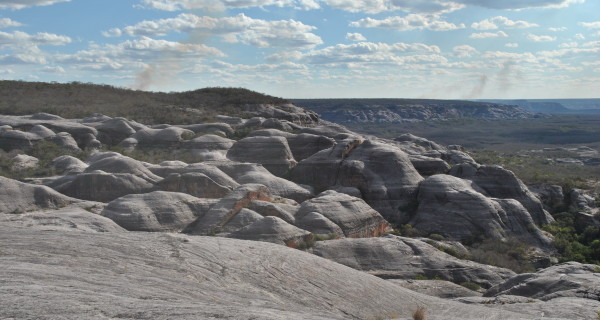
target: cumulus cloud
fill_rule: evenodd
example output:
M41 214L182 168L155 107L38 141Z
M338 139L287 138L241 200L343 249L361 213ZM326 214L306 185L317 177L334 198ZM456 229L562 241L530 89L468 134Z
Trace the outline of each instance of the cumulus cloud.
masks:
M549 28L548 29L548 30L554 32L565 31L569 28L565 27L551 27Z
M447 59L438 54L441 50L436 46L431 46L419 43L399 43L391 44L381 43L362 42L354 44L340 44L319 50L314 50L307 53L302 57L302 61L311 64L337 64L360 63L402 64L407 63L425 62L434 63L447 62ZM406 53L416 53L413 55Z
M478 30L491 30L498 29L500 26L506 28L525 28L535 27L540 26L534 23L530 23L526 21L521 20L515 21L509 19L509 18L502 16L497 16L492 18L483 20L482 21L473 23L471 27Z
M380 20L368 17L351 23L350 26L355 27L378 28L392 29L400 31L419 30L425 29L435 31L447 31L466 28L464 24L457 25L452 23L440 20L440 15L434 15L410 14L405 17L395 16Z
M59 66L47 66L42 69L42 72L52 74L62 74L66 73L65 69L63 67Z
M21 31L17 31L10 33L4 32L0 32L0 48L8 53L0 56L0 64L47 64L46 55L38 46L61 46L70 43L71 39L69 37L48 33L29 34Z
M556 37L545 35L537 35L530 33L527 35L527 39L528 39L534 42L550 42L555 41L558 39Z
M519 44L517 43L506 43L505 45L506 47L515 48L519 47Z
M128 26L121 29L112 29L104 33L105 36L120 36L124 34L132 36L163 36L173 32L196 32L201 33L205 36L215 35L222 36L227 42L239 42L258 47L311 48L322 43L321 38L310 32L316 28L294 20L286 20L272 21L250 18L243 14L232 17L224 17L218 18L207 16L200 17L192 14L181 14L176 17L151 21L143 21L133 26Z
M583 35L584 34L578 33L574 35L575 39L580 40L585 40L585 36Z
M9 18L3 18L1 19L0 20L0 28L17 27L22 26L22 24Z
M118 70L128 68L141 66L140 60L146 61L150 61L158 59L171 59L183 61L189 60L194 61L201 58L216 57L222 57L226 55L218 49L201 44L187 44L163 40L159 40L146 37L141 37L140 39L130 40L122 42L118 44L107 44L103 46L93 45L87 50L82 50L72 54L62 54L56 56L57 61L68 64L74 64L83 69L96 70Z
M461 58L466 58L471 57L475 54L479 53L474 47L467 45L463 45L459 46L455 46L453 49L453 53L456 57Z
M501 1L495 0L453 0L460 4L476 6L493 9L505 9L514 10L539 7L556 8L568 7L569 5L579 3L584 3L586 0L505 0Z
M435 13L450 12L458 10L465 6L454 1L436 0L322 0L322 2L333 8L351 12L355 12L378 13L388 11L401 11L421 13Z
M362 34L358 33L347 33L346 35L346 39L352 41L365 41L367 40Z
M474 39L495 38L498 37L508 37L508 34L503 31L499 31L494 33L490 32L476 33L472 33L469 37L469 38Z
M271 6L286 7L292 7L305 10L321 8L316 0L141 0L143 7L167 11L191 10L195 9L211 11L222 11L231 8L238 8L261 7Z
M600 21L595 21L597 22L580 22L579 25L580 25L587 28L592 29L599 29L600 27Z
M0 9L10 9L17 10L29 7L36 6L44 6L51 5L55 3L64 2L68 2L72 0L2 0L0 3Z

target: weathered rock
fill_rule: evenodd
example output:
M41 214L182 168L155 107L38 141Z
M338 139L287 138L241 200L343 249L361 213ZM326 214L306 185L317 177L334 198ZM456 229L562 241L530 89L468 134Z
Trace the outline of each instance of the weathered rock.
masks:
M386 281L301 251L274 244L216 237L192 237L174 234L129 232L125 233L41 232L35 229L14 227L2 222L0 226L0 242L2 246L2 258L0 262L0 318L27 319L47 318L60 319L130 318L147 319L198 319L219 318L316 320L321 319L369 319L394 317L409 319L418 306L424 306L429 314L441 319L532 319L537 317L474 305L468 305L427 296L408 290Z
M70 198L51 189L45 186L33 185L20 182L19 181L0 176L0 213L19 213L47 208L59 208L78 201L77 199Z
M307 230L314 234L319 235L324 235L331 236L335 238L339 238L344 237L344 231L335 223L320 213L316 212L309 212L304 214L296 220L295 225L299 226L303 229Z
M264 217L260 214L254 211L247 208L242 208L220 231L225 234L229 234L229 233L237 231L245 227L263 219Z
M212 134L206 134L183 143L181 147L182 151L186 151L199 161L220 160L225 160L226 158L227 151L231 148L235 141Z
M239 187L234 190L214 204L206 214L200 216L183 231L195 235L206 235L215 234L221 232L226 225L239 213L241 209L249 206L251 202L255 200L272 201L273 199L272 195L267 187L257 184L247 184Z
M10 223L13 225L47 231L48 230L98 232L122 233L127 231L111 220L96 214L90 212L78 206L72 205L57 210L38 212L32 212L16 215L0 215L0 223Z
M341 228L344 234L336 234L337 236L356 237L376 237L387 231L390 227L387 221L376 211L370 207L361 199L357 198L331 190L322 193L312 199L305 201L301 204L296 217L298 226L305 229L310 230L305 227L304 216L311 213L318 213L337 225ZM312 214L307 221L306 227L313 226L315 221Z
M424 176L428 176L436 174L446 174L450 169L450 167L444 160L421 155L410 155L409 158L412 164L419 173Z
M558 185L541 185L537 186L529 186L530 190L542 201L546 208L551 209L555 208L563 204L564 200L564 196L562 187Z
M132 128L128 120L124 118L116 117L118 118L113 118L102 121L99 125L95 126L98 131L98 140L103 143L111 145L115 145L134 134L136 130Z
M448 299L463 297L478 297L482 294L472 290L471 290L457 284L448 281L440 280L412 280L390 279L388 281L408 289L424 294L441 298Z
M39 159L35 157L24 154L20 154L15 156L11 159L12 164L10 168L11 171L20 171L30 169L34 169L38 167L39 165Z
M529 273L517 275L489 289L483 296L490 297L501 295L515 295L538 299L545 301L561 297L573 297L582 298L600 301L600 275L597 265L587 264L583 264L576 262L569 262L543 269L535 273Z
M570 194L571 205L579 210L586 211L591 211L597 207L596 200L592 197L586 194L583 190L579 189L573 189Z
M333 190L339 193L343 193L353 197L360 198L362 199L362 195L361 191L357 188L353 187L335 186L329 188L329 190Z
M449 151L441 153L442 159L451 165L460 164L469 164L474 166L478 166L478 165L472 157L463 151L451 149Z
M335 140L326 136L310 134L309 133L295 134L275 129L262 129L260 130L255 130L249 133L246 137L254 137L258 136L269 137L283 137L287 139L289 147L296 161L301 161L320 151L331 147L335 145Z
M0 132L0 148L6 151L17 149L22 150L27 150L31 148L35 142L42 140L43 139L36 134L28 132L24 132L19 130L7 130L9 131Z
M405 134L403 134L394 139L396 141L402 142L406 141L411 142L424 148L427 150L432 150L445 151L446 149L442 146L434 142L421 137L419 137L409 133Z
M407 211L403 208L415 201L417 187L422 178L412 165L407 155L402 151L395 147L368 141L361 142L357 140L339 144L329 149L323 150L302 161L290 173L292 181L313 186L317 190L323 190L335 186L355 187L360 190L364 200L389 221L394 223L401 222L406 223L407 217Z
M31 119L34 120L63 120L65 119L59 116L47 113L41 112L40 113L36 113L28 117Z
M361 139L363 138L351 131L342 126L332 123L327 124L313 127L305 127L300 129L301 133L306 133L315 135L328 137L336 140L336 141Z
M127 173L108 173L99 170L95 171L88 171L89 167L84 173L72 176L66 176L56 180L49 184L49 186L61 193L79 199L103 202L109 202L123 196L131 194L147 193L154 189L154 184L133 174Z
M165 178L172 174L200 173L205 175L219 185L232 189L239 187L241 185L227 174L222 171L216 166L204 163L187 164L183 162L164 162L158 165L152 165L148 167L150 171L159 176Z
M515 176L514 173L499 166L492 166L484 165L477 167L467 164L454 166L450 172L450 174L460 178L471 180L478 186L485 191L485 194L495 198L506 199L514 199L518 201L527 209L534 221L539 226L543 226L555 220L552 217L544 208L540 200L526 187L524 183Z
M56 173L62 175L73 173L80 173L84 172L88 165L82 161L74 157L68 155L65 155L54 158L50 164Z
M65 132L60 132L47 140L55 144L61 148L64 149L69 152L74 152L81 151L81 150L78 146L77 142L75 140L69 133Z
M229 124L225 123L202 123L204 124L182 125L177 126L192 131L196 134L209 134L216 135L224 137L230 136L234 134L234 129Z
M43 116L44 119L40 119L36 116L5 116L0 116L0 125L8 125L15 129L21 129L26 130L27 128L31 128L36 125L41 125L55 132L67 132L77 141L78 145L83 146L84 139L88 134L92 134L93 136L97 136L98 132L95 128L86 125L72 120L63 119L52 115L49 117ZM0 135L0 143L2 140L2 135ZM38 137L37 133L32 135Z
M288 180L275 176L259 164L247 163L219 162L213 164L240 184L250 184L255 183L265 185L271 191L273 195L294 200L298 202L302 202L312 197L312 190L308 187L301 186Z
M235 161L259 163L276 176L281 176L285 174L297 164L294 159L286 139L282 137L258 137L247 137L236 142L227 153L227 158Z
M219 198L223 197L233 190L233 188L218 184L205 174L197 172L190 172L182 174L173 173L157 183L160 188L165 191L179 192L186 193L199 198Z
M143 179L151 183L155 183L163 179L153 173L141 163L141 162L126 156L116 153L103 153L91 156L88 160L90 163L89 167L84 171L87 173L98 170L100 170L109 173L127 173Z
M44 139L52 137L56 135L56 133L42 125L35 125L28 131L38 136L42 139Z
M193 131L173 126L169 126L169 127L161 129L155 129L149 128L140 130L133 134L130 138L137 140L139 146L151 147L155 147L159 146L161 147L172 146L184 141L183 135L191 136L195 135Z
M274 216L279 218L291 224L295 224L296 220L295 216L298 211L300 207L296 205L282 203L257 200L253 200L247 207L263 216Z
M280 120L279 119L269 118L264 121L261 125L264 128L271 129L275 129L288 132L293 130L293 129L289 122Z
M392 236L387 236L378 238L344 239L316 242L311 251L315 254L358 270L367 272L385 279L414 279L418 276L424 276L432 279L437 277L441 279L456 283L469 282L477 283L483 287L489 287L498 284L516 274L510 270L486 265L466 260L461 260L449 255L422 241L415 239Z
M310 232L298 228L277 217L272 216L268 216L230 234L229 237L240 239L268 242L295 247L311 238Z
M542 248L550 247L550 241L535 224L532 218L524 207L517 200L505 199L491 199L480 193L480 189L474 189L470 181L447 175L434 175L424 180L419 187L418 208L411 224L416 228L424 232L440 234L452 240L467 241L482 236L501 240L511 236L518 237L530 244Z
M277 104L279 105L262 104L242 105L241 108L246 115L263 117L268 118L274 118L288 121L296 124L305 125L313 125L319 122L319 118L317 114L289 103L290 104Z
M141 194L133 194L122 197L110 202L102 211L101 215L114 221L122 227L130 231L148 231L152 232L161 231L180 231L192 222L198 217L203 215L209 210L210 206L215 204L217 200L202 199L191 196L187 194L175 192L156 191L151 193Z
M222 115L218 115L214 117L214 119L221 123L225 123L234 126L240 125L244 123L245 119L243 119L239 117L234 117Z

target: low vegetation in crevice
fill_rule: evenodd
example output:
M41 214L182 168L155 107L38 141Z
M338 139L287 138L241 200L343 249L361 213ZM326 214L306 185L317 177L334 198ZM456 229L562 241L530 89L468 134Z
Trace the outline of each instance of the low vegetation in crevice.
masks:
M600 264L600 228L592 225L587 225L578 221L576 211L567 211L553 214L556 221L542 228L546 231L552 234L554 238L553 242L559 254L559 262L574 261L583 263Z

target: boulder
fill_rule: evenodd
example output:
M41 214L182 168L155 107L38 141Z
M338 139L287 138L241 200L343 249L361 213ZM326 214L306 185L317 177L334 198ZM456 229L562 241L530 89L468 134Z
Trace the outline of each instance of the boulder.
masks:
M227 158L234 161L258 163L263 165L270 172L277 176L281 176L285 174L297 164L294 159L286 139L282 137L263 137L257 136L255 137L247 137L236 142L227 153Z
M20 154L15 156L11 159L12 164L10 168L11 171L21 171L29 169L33 169L38 168L39 164L39 159L35 157L24 154Z
M461 178L470 180L483 190L485 194L491 197L503 199L514 199L518 201L527 209L534 221L539 226L543 226L555 220L552 217L544 208L540 200L529 190L525 184L514 175L514 173L499 166L482 165L477 167L469 164L455 165L450 172L451 175Z
M254 200L248 205L248 209L250 209L259 214L263 216L274 216L279 218L291 224L295 224L296 220L295 216L299 209L299 206L280 202L272 202L268 201ZM284 199L280 199L284 202L287 201Z
M60 148L72 153L75 152L81 151L81 150L78 146L77 142L75 140L69 133L65 132L60 132L47 140L55 144L60 147Z
M33 185L21 182L1 176L0 177L0 213L21 213L29 211L33 211L43 209L52 209L59 208L78 201L77 199L70 198L51 189L45 186Z
M275 176L263 167L259 165L252 163L219 162L213 164L240 184L251 184L255 183L264 185L271 191L273 195L294 200L298 202L302 202L312 197L312 191L310 187L302 186L288 180Z
M224 187L232 189L239 187L241 185L227 174L222 171L217 167L213 165L205 163L201 163L187 164L183 162L164 162L158 165L152 165L148 167L151 172L161 177L166 178L172 174L178 174L182 175L188 173L199 173L205 175L217 184Z
M45 139L50 138L56 135L56 133L42 125L34 125L29 131L29 132L34 134L41 138L41 139Z
M117 145L118 143L134 134L136 131L130 124L130 122L124 118L118 117L116 118L111 118L103 121L95 127L98 131L98 140L105 144L112 145Z
M313 112L296 106L290 103L286 103L284 104L279 104L275 105L271 104L248 104L240 106L241 110L248 116L262 117L269 118L274 118L287 121L301 125L313 125L319 122L319 116Z
M114 221L122 227L130 231L146 231L155 232L159 231L176 232L180 231L192 222L198 217L204 215L217 200L200 199L183 193L159 191L143 194L135 194L127 195L112 201L107 205L101 213L101 215Z
M520 300L514 299L513 296L507 299L506 296L498 296L500 297L489 298L485 297L479 298L479 304L492 308L515 312L525 316L541 317L544 319L550 318L555 319L596 319L598 316L597 310L600 310L600 301L594 301L589 299L573 298L557 298L547 301L540 301L536 299L521 297ZM464 302L461 298L459 301Z
M295 225L296 225L314 234L320 235L324 235L336 238L344 237L344 231L335 223L326 217L322 214L317 212L310 212L303 214L300 218L295 221Z
M435 175L425 179L419 187L418 206L416 213L411 223L414 227L423 232L440 234L451 240L470 241L482 236L502 240L508 237L517 237L536 247L545 248L551 247L550 241L535 224L529 213L518 201L510 199L496 199L485 197L471 181L458 178L448 175Z
M7 131L0 132L0 148L6 151L10 151L15 149L22 150L27 150L31 148L35 142L42 140L42 138L35 133L25 132L18 130L9 130Z
M193 136L195 135L193 131L185 129L178 127L171 126L161 129L146 128L138 131L129 137L134 139L138 141L138 146L151 147L166 147L176 145L185 140L183 136Z
M57 174L61 175L70 174L80 173L84 172L88 165L84 162L74 157L68 155L64 155L53 159L50 165L54 170Z
M325 258L385 279L414 279L418 276L426 277L431 279L438 278L456 283L471 282L487 288L500 283L516 274L511 270L495 267L453 257L420 240L389 235L377 238L344 239L316 242L311 252Z
M203 124L181 125L177 126L184 129L193 131L196 134L207 134L216 135L224 137L230 136L234 134L234 129L229 124L225 123L201 123Z
M453 149L449 149L447 152L443 152L441 153L442 159L451 165L467 164L475 166L479 166L478 165L472 157L466 153L462 151Z
M419 173L423 176L428 176L436 174L446 174L450 170L450 166L444 160L421 155L410 155L409 158L412 164Z
M304 201L301 205L296 216L298 226L304 229L311 230L306 227L315 227L315 218L314 214L310 215L305 221L304 217L309 214L313 213L317 213L325 217L330 221L337 225L342 230L343 234L335 234L341 237L376 237L387 231L391 227L388 223L378 212L373 209L361 199L331 190L328 190L309 200Z
M239 213L242 208L248 207L251 202L255 200L272 201L273 197L268 188L263 185L255 184L247 184L239 187L234 190L214 204L206 214L200 216L183 231L195 235L208 235L220 233L227 224Z
M220 231L223 233L228 234L239 230L258 221L263 219L262 215L254 211L247 208L242 208Z
M570 194L571 204L574 207L578 210L585 211L591 211L597 207L596 200L592 197L584 192L583 190L579 189L573 189Z
M61 193L79 199L103 202L109 202L123 196L131 194L146 193L154 189L154 184L138 176L128 173L109 173L99 170L91 172L87 170L83 173L64 177L51 182L49 186Z
M406 133L401 135L394 139L395 141L404 142L411 142L417 145L422 147L426 150L430 150L445 151L446 149L442 146L434 142L421 137L419 137L409 133Z
M103 153L99 154L95 154L87 160L91 165L84 171L87 173L99 170L109 173L125 173L130 174L145 180L151 183L155 183L163 179L153 173L139 161L117 153Z
M549 209L553 209L563 204L565 198L562 187L558 185L539 185L537 186L530 186L529 189L541 200L545 207Z
M582 298L600 301L600 273L597 265L589 264L583 264L576 262L569 262L543 269L535 273L529 273L517 275L509 279L502 283L496 285L485 292L484 297L492 297L500 295L515 295L537 299L545 301L561 297Z
M223 197L233 190L233 188L218 184L205 174L197 172L191 172L182 174L173 173L157 183L158 187L164 191L179 192L186 193L195 197L202 198L219 198Z
M308 241L311 236L310 232L298 228L277 217L271 216L267 216L230 234L229 237L240 239L249 240L269 242L288 246L292 247L296 247Z
M296 134L275 129L262 129L260 130L255 130L249 133L246 137L253 137L258 136L271 137L278 136L286 138L290 149L296 161L301 161L320 151L331 147L335 145L335 140L329 137L311 134L308 133Z
M396 147L369 141L353 140L338 144L331 148L323 150L300 162L290 173L291 180L298 183L310 185L317 190L326 190L333 186L355 187L360 191L364 200L390 222L395 223L405 223L408 219L406 207L415 201L418 184L423 179L411 163L407 155Z
M183 143L181 147L181 151L190 153L193 158L199 161L220 160L226 159L227 150L228 151L236 141L212 134L206 134Z
M96 214L90 212L76 205L69 205L69 206L50 211L47 210L42 212L37 211L16 215L0 215L0 223L10 223L11 225L47 231L51 230L57 231L98 232L122 233L127 231L111 220Z

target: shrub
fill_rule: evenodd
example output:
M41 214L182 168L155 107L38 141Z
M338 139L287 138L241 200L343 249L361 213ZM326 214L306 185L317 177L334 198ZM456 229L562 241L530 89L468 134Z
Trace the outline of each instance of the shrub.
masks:
M529 272L534 272L535 268L529 260L528 252L531 248L518 239L514 238L510 238L504 241L493 239L486 239L481 242L473 244L470 250L472 260L477 262L496 266L510 269L518 273Z
M437 234L433 233L435 234L431 234L430 233L429 238L436 241L441 241L445 240L445 237L439 234Z
M426 308L422 306L418 306L416 310L412 313L413 320L427 320L426 312Z
M481 289L481 286L476 283L472 282L463 282L459 284L464 287L473 291L477 291Z

